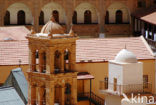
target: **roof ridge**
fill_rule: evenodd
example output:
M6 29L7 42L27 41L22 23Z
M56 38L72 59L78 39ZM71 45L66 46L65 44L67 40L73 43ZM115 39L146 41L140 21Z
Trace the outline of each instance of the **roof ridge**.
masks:
M145 45L147 49L151 54L154 58L154 54L152 50L147 42L143 36L140 36L140 38L143 42Z
M0 87L0 91L3 91L5 89L6 90L14 89L14 87L11 86L3 86L3 87ZM3 90L2 89L3 89Z
M105 39L103 40L107 39L105 40L110 39L123 39L132 38L136 39L140 37L107 37L105 38L87 38L81 39L81 38L77 40L95 40L100 39L102 40Z
M28 42L28 40L0 40L0 42L24 42L22 41Z

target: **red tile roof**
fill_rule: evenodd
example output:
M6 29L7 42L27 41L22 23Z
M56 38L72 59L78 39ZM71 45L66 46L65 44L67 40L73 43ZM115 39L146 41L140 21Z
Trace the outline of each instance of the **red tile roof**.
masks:
M136 55L138 59L154 59L153 55L151 50L145 41L142 37L135 37L131 38L113 38L95 39L81 39L77 40L76 44L76 61L79 62L83 61L86 62L91 62L92 59L92 62L99 62L104 61L113 60L114 58L121 49L125 48L125 43L127 48L127 49L131 51ZM24 40L22 42L22 40L20 41L0 41L0 65L18 65L19 63L19 59L22 61L21 64L28 64L28 57L29 53L28 46L28 41Z
M16 40L26 40L25 36L29 33L31 32L25 27L23 26L14 26L12 27L0 27L0 40L4 40L6 38L10 38Z
M22 64L28 64L28 57L29 53L28 46L28 41L26 40L22 40L24 41L0 41L0 65L17 65L19 64L19 60L23 61L20 63Z
M118 52L124 48L125 48L125 44L127 49L131 51L136 55L138 59L154 59L153 54L151 50L147 44L143 37L133 37L129 38L113 38L95 39L83 39L77 40L76 53L76 58L77 62L91 62L92 59L92 62L99 62L104 61L113 60L118 53Z
M155 7L151 7L147 9L147 8L143 10L136 11L136 12L131 15L135 16L137 18L141 19L141 20L149 23L152 24L156 25L156 7L154 6Z

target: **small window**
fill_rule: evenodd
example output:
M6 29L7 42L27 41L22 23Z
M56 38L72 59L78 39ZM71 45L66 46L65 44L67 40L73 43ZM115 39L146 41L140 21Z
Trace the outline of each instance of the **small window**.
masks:
M121 10L117 10L119 11L116 11L116 24L122 24L122 22L123 14Z
M42 11L40 12L39 21L39 25L44 25L44 12Z
M4 18L4 25L10 25L10 12L8 11L6 11Z
M77 13L78 12L74 11L72 19L73 23L73 24L77 24Z
M138 7L139 8L143 7L143 6L141 1L138 1L138 5L137 3Z
M143 78L143 86L144 88L148 88L148 75L144 75Z
M52 14L53 14L54 17L56 22L59 23L59 12L56 10L54 10Z
M110 12L106 11L105 22L105 24L109 24L109 13Z
M21 11L18 11L18 25L25 25L25 16L26 18L25 13L23 10L19 10Z
M91 11L90 10L86 10L84 13L84 23L87 24L91 24L92 17L91 16Z
M117 91L117 78L114 78L114 91Z
M144 0L138 0L137 4L138 8L146 7L146 1Z
M105 84L105 89L108 89L108 77L106 77L104 78Z

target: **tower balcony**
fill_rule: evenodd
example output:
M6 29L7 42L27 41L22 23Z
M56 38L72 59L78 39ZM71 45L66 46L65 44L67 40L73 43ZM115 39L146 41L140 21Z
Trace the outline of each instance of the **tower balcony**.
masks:
M102 94L106 94L119 95L119 96L123 94L123 93L126 94L133 94L131 93L136 94L148 94L152 93L152 84L148 83L138 84L134 84L120 85L119 84L109 83L105 81L100 81L100 85L99 88L101 89L99 89Z

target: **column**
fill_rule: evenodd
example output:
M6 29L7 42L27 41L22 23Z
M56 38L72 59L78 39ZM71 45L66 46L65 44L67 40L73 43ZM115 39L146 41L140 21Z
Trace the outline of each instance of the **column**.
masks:
M32 72L36 71L36 50L32 48L29 47L30 51L29 49L29 56L30 68L31 73Z
M61 53L61 72L64 72L64 50L62 50Z
M99 22L99 29L100 33L104 33L105 32L104 28L105 22L105 17L106 11L104 7L105 7L105 5L104 0L99 0L99 8L100 12L99 10L100 15L98 16L100 16L99 19L101 19L97 22Z
M0 3L0 26L3 26L4 24L4 20L5 12L4 9L5 11L5 6L6 2L5 4L6 1L5 0L1 0Z
M139 19L138 21L138 28L139 34L141 31L141 23Z
M76 46L77 45L73 44L70 52L69 61L69 68L70 70L74 70L75 69L76 55Z
M61 90L61 96L62 94L61 99L61 105L65 105L65 85L63 83Z
M51 74L54 73L54 49L52 48L48 48L48 50L46 52L46 72L47 74Z
M149 25L149 23L147 23L147 28L148 34L147 38L149 38L150 34Z
M73 8L73 0L65 0L64 3L65 1L65 6L64 4L65 8L67 17L66 25L67 29L67 33L70 31L72 22L73 12L74 11Z
M39 72L42 73L43 71L44 65L43 52L44 51L39 50Z
M154 32L155 34L154 29L154 25L152 25L152 35L151 39L154 40Z
M0 26L3 26L4 24L4 17L3 16L5 15L2 10L1 8L0 15Z
M46 105L54 105L54 101L55 97L54 95L55 91L54 84L53 82L47 82L46 85Z
M34 12L33 17L34 15L33 20L33 24L35 28L35 31L38 32L39 32L39 14L40 14L38 10L41 10L39 9L40 5L39 2L36 0L34 0Z
M36 105L36 86L31 84L29 84L28 95L28 103L31 105Z
M38 89L38 105L43 105L44 99L44 90L45 90L43 86L39 86Z
M143 35L145 38L146 35L145 24L146 23L142 22L143 26Z
M71 87L71 91L72 101L72 105L77 105L77 78L73 78L73 81Z
M134 34L135 30L135 18L134 17L131 18L132 20L131 28L132 32L132 36Z
M139 30L138 23L138 19L136 19L136 32L140 31Z

